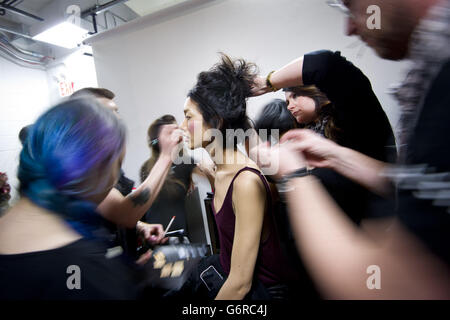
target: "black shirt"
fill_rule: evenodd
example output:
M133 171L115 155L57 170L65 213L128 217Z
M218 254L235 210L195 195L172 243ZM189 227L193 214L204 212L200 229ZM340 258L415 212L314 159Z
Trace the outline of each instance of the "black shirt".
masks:
M0 300L80 300L103 299L134 299L138 296L135 284L136 279L133 269L124 262L121 256L109 259L105 258L106 247L101 241L81 239L70 244L56 249L20 254L0 255ZM68 277L75 276L76 272L67 268L71 266L79 266L81 289L69 289L67 283L76 283Z
M109 247L114 247L120 245L124 250L127 255L135 259L138 259L137 252L137 240L136 228L129 228L121 227L110 221L104 220L103 224L109 231ZM124 172L121 168L120 172L120 176L118 181L114 187L117 190L125 197L132 192L134 185L134 181L125 176ZM124 215L128 214L128 212L123 212Z
M171 230L183 229L187 231L186 219L185 200L191 179L191 175L196 166L195 164L180 164L178 165L173 165L169 173L170 176L177 179L178 183L166 181L152 205L143 218L142 221L149 223L157 223L162 224L165 228L174 215L176 218L171 226Z
M302 78L305 85L314 85L327 95L328 99L333 103L335 110L334 120L340 131L336 142L341 145L355 150L376 159L383 161L394 162L396 157L396 152L394 135L388 119L377 98L373 91L369 80L358 68L341 56L340 52L334 52L322 50L304 55ZM312 172L321 182L340 207L354 222L359 223L362 218L392 216L394 209L393 202L388 202L371 193L364 188L330 169L324 168L316 168Z
M341 56L340 52L334 52L322 50L305 55L303 65L303 81L305 85L314 85L325 93L336 109L335 122L342 132L339 137L337 143L341 145L358 151L381 161L395 161L395 142L393 132L388 119L375 94L367 77L358 68Z

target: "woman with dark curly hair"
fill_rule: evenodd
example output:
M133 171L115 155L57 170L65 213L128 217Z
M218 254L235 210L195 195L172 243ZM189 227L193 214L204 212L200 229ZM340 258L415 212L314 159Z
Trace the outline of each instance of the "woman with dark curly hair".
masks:
M206 148L217 166L214 183L215 189L213 203L213 211L218 228L220 244L220 263L210 263L220 274L216 279L224 278L223 284L211 284L204 277L212 274L209 263L203 263L204 270L198 274L211 290L209 294L217 299L237 299L252 298L257 299L274 298L278 295L283 295L283 286L287 281L287 267L280 246L276 228L273 220L272 201L267 181L256 164L246 155L238 149L237 145L245 140L245 136L237 134L251 128L246 112L246 100L251 94L251 89L256 72L256 66L243 60L233 60L222 54L221 61L209 70L199 74L194 88L189 92L184 107L185 119L181 127L188 134L190 149L202 147Z

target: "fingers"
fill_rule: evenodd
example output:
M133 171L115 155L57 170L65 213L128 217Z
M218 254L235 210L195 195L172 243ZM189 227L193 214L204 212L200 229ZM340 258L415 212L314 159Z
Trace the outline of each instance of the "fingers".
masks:
M137 261L135 262L139 265L144 265L149 261L152 256L152 250L148 250L148 251L141 255Z
M173 160L176 154L179 150L177 146L183 141L183 137L184 131L174 124L168 125L163 125L158 138L160 145L161 150L161 154L166 154L170 155Z
M178 129L173 130L171 134L172 140L177 143L181 142L183 138L184 134L184 131L182 129L176 128Z
M162 225L161 224L157 224L156 226L155 224L155 228L156 234L158 238L158 240L161 240L164 236L164 230Z
M152 243L153 244L158 243L162 240L164 236L164 232L163 228L161 224L154 224L156 225L152 225L150 230L149 237L148 241Z
M272 157L277 156L277 151L276 147L271 148L269 142L265 142L249 150L249 156L252 160L256 162L261 169L263 169L267 167L270 167L272 162Z
M289 140L300 140L310 138L317 137L317 134L316 134L310 130L306 129L293 129L284 134L280 140L280 143L283 143Z
M263 94L267 92L267 90L265 90L266 86L266 81L264 77L257 76L254 80L253 86L251 90L252 96L258 96Z
M141 224L141 231L146 241L152 244L159 243L164 236L164 232L163 228L161 224Z

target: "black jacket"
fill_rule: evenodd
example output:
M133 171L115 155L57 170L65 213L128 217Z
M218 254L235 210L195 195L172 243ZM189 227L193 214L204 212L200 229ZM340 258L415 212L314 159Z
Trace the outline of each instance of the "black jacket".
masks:
M372 89L370 81L358 68L341 56L340 52L334 52L322 50L304 55L302 78L305 85L314 85L327 95L328 99L334 104L335 112L334 120L340 131L337 143L341 145L358 151L378 160L393 162L396 157L396 152L394 135L388 119ZM394 207L393 202L387 202L372 194L368 190L344 177L330 169L322 168L315 168L313 173L321 182L340 207L354 222L359 223L363 218L384 217L393 215Z

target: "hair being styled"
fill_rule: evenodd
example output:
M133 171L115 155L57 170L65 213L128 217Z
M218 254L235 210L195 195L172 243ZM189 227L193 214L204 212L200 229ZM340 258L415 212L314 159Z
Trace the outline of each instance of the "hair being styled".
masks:
M86 87L76 91L69 97L73 98L90 97L101 98L105 98L111 100L115 98L115 94L111 91L107 89L103 88Z
M143 182L148 176L151 170L155 164L160 155L160 150L159 143L153 143L158 137L160 132L163 125L172 124L176 124L176 120L174 116L170 115L164 115L153 122L149 127L147 133L148 144L151 151L151 157L141 166L140 173L141 182ZM161 191L169 194L172 192L175 185L179 185L185 189L188 188L184 184L170 173L167 176Z
M285 100L279 99L275 99L266 105L265 105L255 122L255 128L259 134L259 130L263 129L267 129L268 139L272 129L279 129L279 137L283 134L292 129L297 128L297 123L295 119L291 113L287 108L287 104Z
M327 138L334 141L338 140L340 129L336 126L334 116L335 118L335 110L334 106L325 94L320 91L317 87L313 85L304 86L285 88L282 90L285 92L291 92L298 96L303 96L311 98L315 103L315 111L318 116L318 121L322 121L326 116L328 119L327 124L326 122L324 133Z
M234 130L239 129L247 130L252 127L246 113L246 99L251 96L251 90L254 79L258 72L255 64L247 62L242 59L233 60L228 56L221 53L221 61L215 65L209 70L200 73L197 78L197 82L193 89L188 93L188 97L196 102L205 122L210 126L221 131L224 139L227 139L226 129L230 129ZM237 141L233 141L234 147Z
M31 127L21 153L18 174L20 185L20 193L28 198L37 205L60 215L77 231L84 236L88 237L92 236L92 231L97 225L101 218L95 211L97 205L87 200L94 195L97 195L107 190L113 164L123 151L125 140L125 128L122 122L109 110L103 107L93 99L84 98L68 100L52 108L39 117L35 124Z

